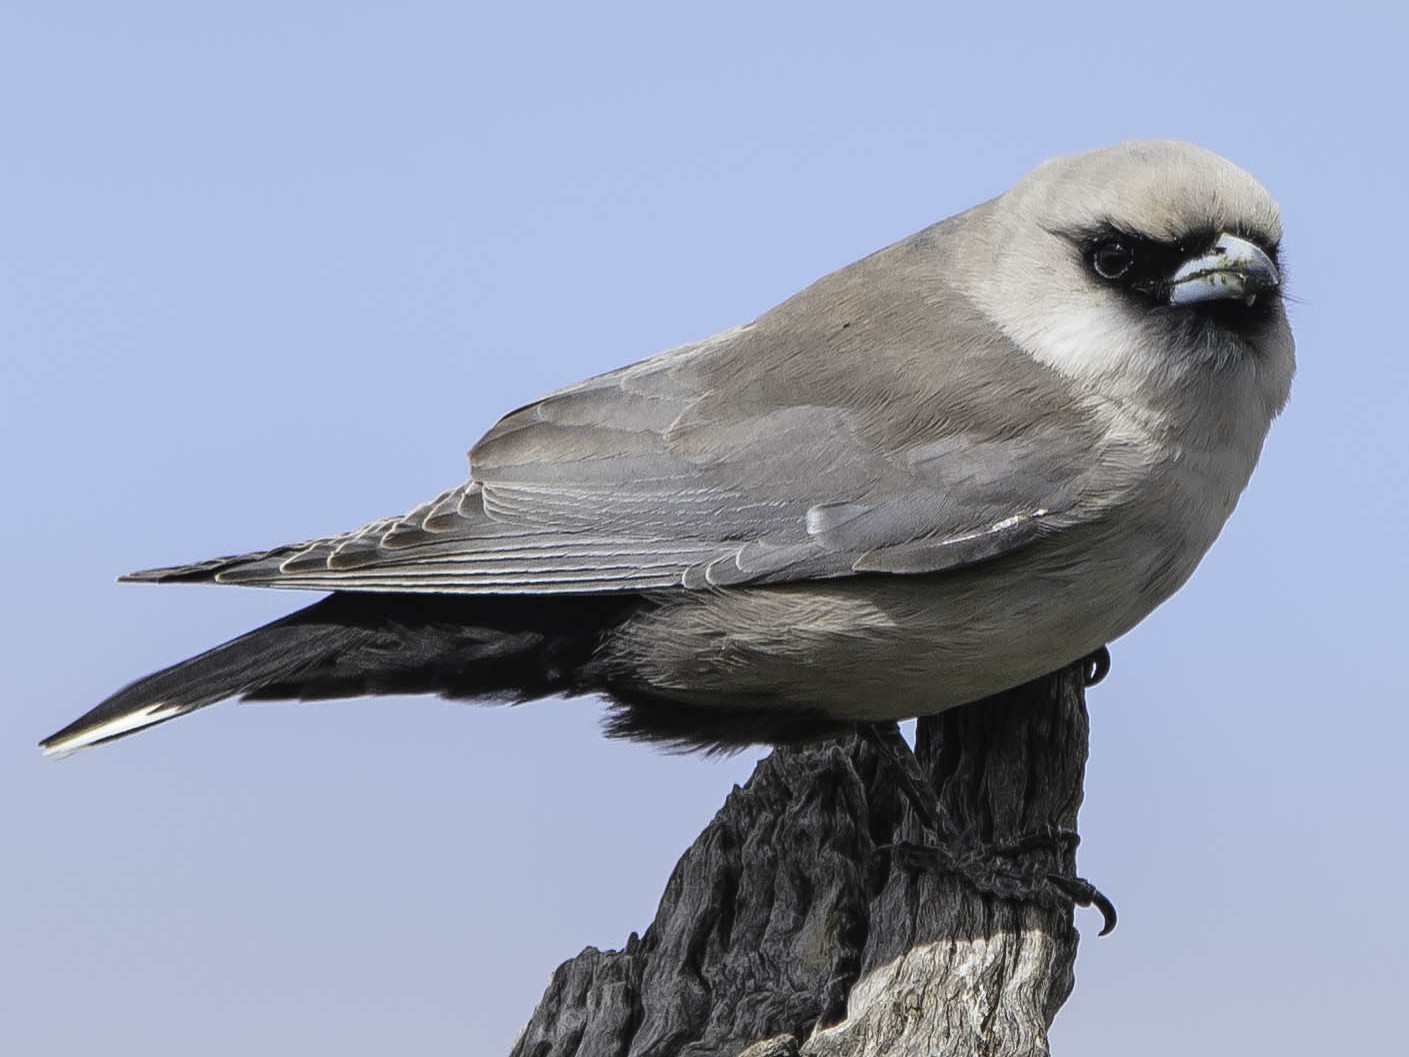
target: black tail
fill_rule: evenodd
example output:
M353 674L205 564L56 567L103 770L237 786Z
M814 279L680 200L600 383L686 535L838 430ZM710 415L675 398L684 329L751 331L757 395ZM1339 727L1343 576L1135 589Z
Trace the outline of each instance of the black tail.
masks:
M516 701L588 689L574 685L574 674L587 662L603 633L643 603L637 595L538 597L336 593L311 606L131 684L40 744L47 754L62 754L119 737L225 699L318 699L367 695L437 693L445 697Z

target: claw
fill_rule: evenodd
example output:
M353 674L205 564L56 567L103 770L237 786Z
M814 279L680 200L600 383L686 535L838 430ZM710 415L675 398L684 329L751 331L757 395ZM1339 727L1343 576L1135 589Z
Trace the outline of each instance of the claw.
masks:
M1052 873L1047 875L1048 882L1061 891L1079 907L1096 907L1103 917L1103 926L1098 935L1104 936L1112 932L1117 923L1117 913L1113 903L1090 882L1078 877L1070 877L1060 874Z
M1082 661L1084 668L1084 685L1088 688L1099 684L1109 673L1111 666L1111 659L1109 651L1105 645L1085 657Z

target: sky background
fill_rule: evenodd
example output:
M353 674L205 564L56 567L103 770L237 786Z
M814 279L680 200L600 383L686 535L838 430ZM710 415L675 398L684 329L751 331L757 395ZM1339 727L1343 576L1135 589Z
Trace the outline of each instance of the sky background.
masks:
M0 463L7 604L0 608L0 1053L60 1055L501 1054L531 1011L552 968L587 944L612 947L649 922L672 864L757 757L705 761L602 740L590 700L487 710L429 700L221 707L64 762L42 761L33 744L122 684L309 601L275 591L114 585L116 573L336 532L405 509L464 478L464 451L500 414L558 386L749 319L826 272L1001 191L1042 158L1137 136L1185 137L1226 154L1258 176L1282 203L1300 375L1242 505L1188 587L1113 648L1114 672L1090 697L1092 736L1080 866L1121 908L1120 929L1098 942L1096 915L1084 911L1076 990L1052 1031L1058 1054L1403 1054L1405 811L1406 394L1405 16L1392 5L872 4L50 3L0 13Z

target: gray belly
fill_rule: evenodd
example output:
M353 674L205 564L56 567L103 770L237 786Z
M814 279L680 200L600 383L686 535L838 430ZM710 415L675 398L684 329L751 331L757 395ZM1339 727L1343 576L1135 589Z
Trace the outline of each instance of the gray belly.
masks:
M811 708L847 720L897 719L933 713L992 694L1064 666L1126 632L1185 581L1205 548L1135 532L1118 537L1075 539L1039 545L1020 554L953 575L858 577L798 584L662 595L660 607L631 620L603 649L601 662L657 696L698 705Z

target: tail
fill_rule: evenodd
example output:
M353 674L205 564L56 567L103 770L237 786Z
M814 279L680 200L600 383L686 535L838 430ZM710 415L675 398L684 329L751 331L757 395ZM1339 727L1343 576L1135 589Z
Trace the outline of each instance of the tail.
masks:
M602 635L642 602L630 596L562 596L555 598L336 593L308 607L127 686L40 744L46 755L63 755L150 727L227 698L308 700L369 695L435 693L446 697L514 701L589 689L575 685L574 674L586 664Z

